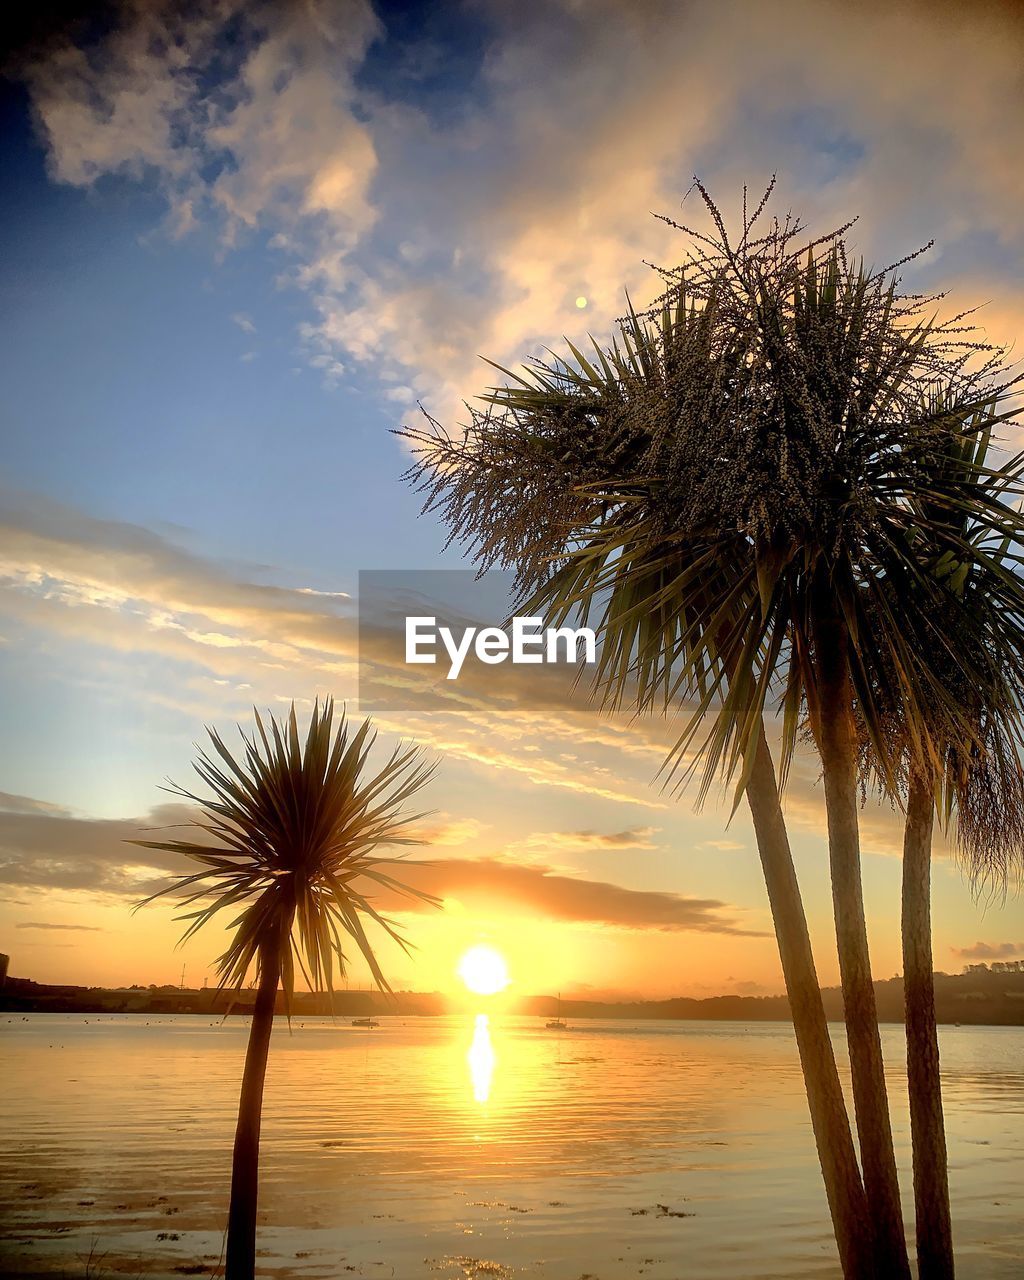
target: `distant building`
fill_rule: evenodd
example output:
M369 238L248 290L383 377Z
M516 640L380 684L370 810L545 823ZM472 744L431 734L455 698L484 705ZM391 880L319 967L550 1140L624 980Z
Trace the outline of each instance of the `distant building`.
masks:
M0 989L5 985L7 977L9 965L9 956L0 952Z

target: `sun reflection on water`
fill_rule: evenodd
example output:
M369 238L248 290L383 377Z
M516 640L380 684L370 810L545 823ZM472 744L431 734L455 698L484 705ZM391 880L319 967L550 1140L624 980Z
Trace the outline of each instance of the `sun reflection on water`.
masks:
M477 1014L475 1019L474 1034L467 1056L474 1099L478 1104L486 1104L489 1098L496 1058L490 1034L489 1019L487 1014Z

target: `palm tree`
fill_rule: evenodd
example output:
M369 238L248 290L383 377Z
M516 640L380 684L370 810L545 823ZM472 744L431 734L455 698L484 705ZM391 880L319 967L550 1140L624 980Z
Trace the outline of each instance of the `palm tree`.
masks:
M173 894L196 908L179 917L190 921L183 942L227 908L241 912L231 923L235 934L217 963L221 987L240 989L255 964L257 992L244 1068L233 1154L225 1272L227 1280L250 1280L254 1277L260 1131L264 1083L279 983L288 1008L293 992L296 960L311 990L333 991L333 974L345 972L344 936L354 941L381 989L390 991L362 922L365 916L407 950L394 922L379 912L360 886L365 880L410 897L437 901L396 881L389 868L402 859L378 856L378 847L417 844L409 829L423 814L405 814L404 805L429 781L435 766L424 764L418 748L398 746L377 773L366 770L375 737L368 719L351 733L343 711L332 736L333 701L314 705L304 743L300 739L294 704L284 725L269 716L269 728L256 712L256 734L242 734L244 753L236 760L213 728L208 731L218 761L202 750L193 766L212 794L204 796L173 786L173 792L201 807L193 840L137 840L141 846L182 854L201 866L145 900Z
M928 300L899 294L897 266L876 273L849 266L843 229L799 247L803 226L791 217L755 232L771 187L733 245L717 208L701 187L717 233L690 233L696 248L645 321L630 311L611 349L534 362L488 396L460 440L437 429L406 432L420 454L412 472L457 537L471 544L481 565L515 566L523 599L556 615L600 604L604 647L599 676L619 691L635 682L639 699L690 697L693 709L671 764L703 762L702 792L723 772L755 808L751 790L762 756L765 703L777 694L781 703L783 779L805 712L822 758L838 946L865 1190L879 1273L910 1277L865 927L859 856L857 773L858 722L865 726L880 768L892 779L899 754L885 737L876 674L881 666L897 681L902 706L916 717L934 704L953 725L967 719L935 672L917 662L906 638L920 632L919 604L929 588L909 538L924 444L939 451L957 435L944 415L921 411L922 390L942 375L961 390L961 402L1004 394L994 357L969 373L963 326L922 321ZM845 1200L847 1220L861 1222L855 1182L829 1187L830 1203ZM836 1222L841 1259L849 1276L862 1265ZM956 505L963 495L950 488L931 494L938 506ZM813 1116L821 1081L807 1078Z
M1020 527L1014 501L1021 489L1021 459L1012 459L997 469L988 462L994 411L961 413L943 392L934 393L931 406L959 422L960 443L924 461L933 473L952 473L966 496L961 510L932 507L930 488L945 486L939 475L912 500L919 521L914 531L915 554L939 585L932 602L944 617L924 640L924 655L969 711L972 732L964 739L961 726L932 716L927 719L927 737L915 742L900 708L890 708L890 732L902 740L906 756L901 799L906 811L902 897L905 1011L919 1280L952 1280L955 1271L935 1008L930 913L930 870L935 811L945 824L955 818L957 842L973 881L1002 881L1024 850L1024 775L1019 752L1022 739L1021 691L1024 686L1024 585L1017 573L1022 557L1011 548ZM966 648L985 658L987 670L985 681L966 681L958 657ZM1005 533L994 537L992 523L978 524L974 512L986 502L995 513L1002 507ZM956 641L956 648L932 643L939 632Z
M729 413L729 389L742 375L746 355L742 335L716 349L711 309L688 308L681 293L671 313L665 311L660 332L632 320L612 353L596 352L600 373L574 348L581 372L534 370L530 380L517 379L523 397L499 417L475 415L472 431L454 441L432 420L427 431L405 431L420 458L409 475L427 490L427 505L440 507L455 536L476 544L479 561L515 567L530 612L543 609L557 625L576 607L588 612L603 601L600 685L612 701L619 701L633 676L638 707L650 708L663 693L666 708L687 685L687 673L703 700L702 713L722 687L726 661L735 677L735 656L728 639L759 601L756 579L744 555L743 537L710 548L706 539L653 545L641 522L638 532L630 526L630 493L608 501L606 482L639 469L650 442L642 421L666 396L666 381L710 415ZM812 949L762 720L759 715L743 788L753 818L807 1090L810 1114L845 1276L862 1277L873 1273L864 1245L869 1235L867 1206L813 960ZM685 650L691 658L683 676L673 676L674 655ZM565 564L551 575L550 564L558 558Z
M473 430L454 440L432 419L427 430L402 431L419 457L409 477L427 491L427 508L439 507L455 536L474 543L480 563L516 568L525 612L546 614L550 625L560 625L578 609L603 635L596 683L608 703L619 703L631 690L641 711L690 693L700 702L694 724L724 688L727 661L735 678L735 654L729 640L752 609L759 609L756 576L744 561L742 544L710 548L706 541L653 543L642 526L636 535L629 526L629 493L615 501L621 519L609 518L608 461L629 475L647 442L631 443L628 418L644 416L652 382L656 393L671 366L687 367L692 401L710 406L715 392L724 393L743 364L743 347L711 353L707 310L689 309L681 297L659 332L633 318L613 352L596 352L601 375L576 351L594 405L576 406L572 392L549 378L569 371L531 370L536 382L519 379L521 391L554 402L559 429L522 411L475 416ZM802 1067L817 1150L844 1275L850 1280L874 1276L867 1205L816 972L809 934L762 718L758 716L743 791L752 816ZM686 653L683 672L674 670L678 656Z

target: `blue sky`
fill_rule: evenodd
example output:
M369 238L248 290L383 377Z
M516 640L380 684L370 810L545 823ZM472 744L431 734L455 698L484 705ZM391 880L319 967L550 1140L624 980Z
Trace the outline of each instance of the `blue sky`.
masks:
M126 902L157 868L127 859L120 841L166 799L158 787L167 774L183 781L203 722L244 720L250 706L353 693L352 604L353 594L359 569L455 567L462 562L400 477L409 459L388 429L416 414L417 399L448 424L490 379L481 354L509 364L560 340L608 333L627 289L641 299L655 282L644 261L675 262L685 242L650 213L699 218L688 187L698 171L733 215L745 181L757 190L778 171L778 211L795 206L819 230L861 216L853 237L870 261L892 260L935 238L910 278L985 307L990 335L1012 343L1022 330L1021 105L1017 19L1011 7L804 3L534 3L250 5L214 0L195 7L115 4L108 23L64 30L18 53L3 89L2 420L1 788L8 794L0 838L12 892L0 910L18 973L125 981L128 953L157 977L176 969L171 922L126 924ZM384 731L410 733L444 755L441 845L466 864L519 858L537 873L531 910L566 957L566 981L666 994L667 958L683 948L670 991L779 987L778 965L749 832L741 815L725 833L725 812L666 805L651 788L661 730L610 731L582 711L556 723L521 696L499 725L422 708ZM935 893L940 965L957 969L978 940L995 949L1024 938L1020 903L982 913L947 858ZM833 978L821 797L807 761L789 807L825 978ZM874 811L865 817L866 869L881 974L896 970L897 822ZM607 917L569 924L549 877L557 871L629 891L673 894L679 925L645 931L639 898L608 898ZM463 873L451 901L475 920L454 934L507 930ZM444 922L415 924L447 957ZM91 930L87 959L73 950L84 920ZM400 975L428 986L439 967Z
M369 376L328 387L302 347L298 330L306 315L304 299L274 282L280 264L263 242L224 253L213 235L198 233L182 241L169 240L160 228L163 211L151 184L112 178L87 191L51 184L22 94L12 95L5 188L7 239L0 280L6 298L2 361L5 395L5 474L7 483L113 518L174 532L217 556L264 563L292 579L313 573L328 586L350 579L363 560L367 516L386 500L390 519L374 524L374 548L382 567L405 564L419 506L414 497L395 483L405 464L400 448L386 432L401 421L402 411L380 401ZM279 518L301 504L313 518Z

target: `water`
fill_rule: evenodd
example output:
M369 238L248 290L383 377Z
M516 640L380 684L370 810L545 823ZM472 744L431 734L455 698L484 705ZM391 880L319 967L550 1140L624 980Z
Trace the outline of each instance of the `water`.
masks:
M264 1276L479 1280L525 1276L565 1280L835 1277L838 1273L791 1029L778 1024L576 1020L568 1032L548 1032L536 1018L465 1016L387 1019L374 1031L316 1018L274 1029L264 1114L259 1269ZM211 1272L221 1257L231 1139L248 1021L181 1016L5 1015L0 1021L0 1078L3 1082L0 1272L10 1275L171 1277ZM944 1028L941 1042L960 1280L1008 1280L1024 1274L1024 1028ZM909 1143L900 1028L883 1028L903 1188L909 1192Z

